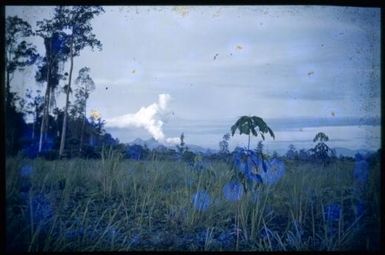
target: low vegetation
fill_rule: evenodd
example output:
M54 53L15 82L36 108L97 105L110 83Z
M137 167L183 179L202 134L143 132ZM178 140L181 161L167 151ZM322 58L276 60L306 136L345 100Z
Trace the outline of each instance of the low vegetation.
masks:
M232 165L220 160L205 161L199 168L184 161L152 160L139 161L122 159L122 155L111 150L104 151L100 160L79 159L47 161L40 159L9 158L6 162L6 212L7 250L48 251L111 251L146 250L230 250L249 251L336 250L374 250L379 248L380 206L380 171L378 160L366 164L369 175L360 181L365 187L357 190L357 176L363 164L338 160L325 167L321 164L284 159L286 170L281 179L273 185L261 184L252 192L242 192L234 186L231 177L235 170Z

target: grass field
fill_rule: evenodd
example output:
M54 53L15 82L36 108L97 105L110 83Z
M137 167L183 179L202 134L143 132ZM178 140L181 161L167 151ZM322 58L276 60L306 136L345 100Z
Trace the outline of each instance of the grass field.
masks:
M222 162L208 162L206 169L198 170L181 161L144 161L122 160L118 154L111 153L100 160L90 160L76 159L56 161L47 161L39 159L7 158L6 163L6 226L8 251L121 251L144 250L216 250L262 251L323 250L377 250L380 245L380 162L370 165L369 181L361 192L355 191L353 177L354 161L338 161L326 167L314 164L285 161L286 173L275 186L259 186L255 192L245 193L241 200L233 202L225 200L223 186L230 181L232 167ZM198 191L205 191L210 197L206 210L196 210L193 205L193 196Z

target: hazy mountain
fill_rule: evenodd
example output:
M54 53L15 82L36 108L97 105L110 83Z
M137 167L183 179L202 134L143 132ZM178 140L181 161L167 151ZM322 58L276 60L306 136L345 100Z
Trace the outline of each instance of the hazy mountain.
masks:
M355 155L355 154L359 153L363 155L367 154L368 153L374 153L374 151L367 150L361 149L357 150L353 150L345 148L339 147L337 147L333 149L337 150L336 151L337 156L343 155L344 156L354 157Z
M176 145L166 144L161 143L152 138L145 140L138 138L136 138L136 139L129 143L127 144L131 145L138 144L136 145L144 146L146 145L149 149L164 148L176 149ZM340 147L335 147L336 152L337 156L343 155L344 156L354 157L356 153L360 153L360 154L364 155L368 153L373 153L374 151L362 149L354 150L346 148ZM195 153L200 152L208 154L216 153L219 151L192 144L186 144L189 150ZM288 150L283 148L281 149L273 150L275 151L280 155L285 155L287 151ZM269 155L273 153L273 151L268 151Z
M142 146L146 146L145 145L151 150L156 148L164 144L160 143L153 138L152 138L145 140L138 138L135 139L135 140L127 144L131 145L135 145L134 144Z
M202 147L197 145L189 144L187 146L190 151L195 152L200 152L208 154L216 153L218 151L216 150L215 150L207 148Z
M167 147L165 148L176 149L176 145L168 144L164 144L157 141L153 138L152 138L145 140L138 138L136 138L136 139L129 143L127 144L131 145L135 145L134 144L142 146L146 146L145 145L150 149L155 149L159 147L162 148ZM201 152L211 154L217 152L217 150L210 149L202 147L197 145L191 144L186 144L186 145L190 151L197 153L197 152Z

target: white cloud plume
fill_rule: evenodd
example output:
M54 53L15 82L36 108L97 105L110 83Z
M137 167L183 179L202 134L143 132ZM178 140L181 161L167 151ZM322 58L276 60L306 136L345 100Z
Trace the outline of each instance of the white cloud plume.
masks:
M169 119L170 113L167 108L171 97L169 94L158 94L158 101L146 107L141 107L137 113L131 114L127 114L109 119L106 120L106 126L109 127L125 128L132 127L143 128L147 130L157 141L161 141L169 143L178 143L180 138L166 138L164 133L162 129L163 124Z

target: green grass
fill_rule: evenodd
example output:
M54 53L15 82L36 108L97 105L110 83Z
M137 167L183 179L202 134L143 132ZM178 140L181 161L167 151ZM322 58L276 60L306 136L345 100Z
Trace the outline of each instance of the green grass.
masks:
M117 251L140 250L217 250L265 251L278 250L286 251L297 250L379 250L380 188L379 162L370 169L370 180L364 195L367 213L356 219L353 205L357 199L352 193L354 162L337 162L325 168L310 163L286 162L286 174L274 187L259 186L257 192L258 197L255 201L253 194L248 193L238 202L225 201L221 189L230 179L232 170L224 162L209 163L209 170L195 171L184 162L168 161L140 161L122 160L118 154L106 152L101 160L89 160L77 159L57 161L31 160L19 158L7 158L6 163L6 210L7 250L45 251ZM44 193L52 207L52 217L38 221L34 217L34 197L40 193ZM325 206L331 203L341 203L342 215L336 224L337 229L334 235L327 234L330 230L323 213ZM204 212L193 210L192 197L196 191L205 189L213 199L212 205ZM25 180L19 176L19 169L26 164L34 167L31 179L32 186L27 198L22 198L20 188ZM82 230L84 234L75 234Z

